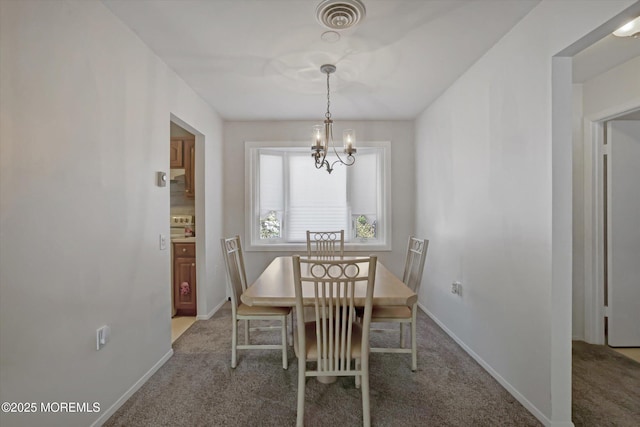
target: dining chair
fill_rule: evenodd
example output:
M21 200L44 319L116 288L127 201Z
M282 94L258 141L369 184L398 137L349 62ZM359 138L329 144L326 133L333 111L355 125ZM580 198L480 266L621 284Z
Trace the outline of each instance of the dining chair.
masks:
M322 377L355 376L356 388L361 386L362 396L363 426L370 426L369 373L369 329L371 316L377 257L372 256L348 260L323 260L304 258L294 254L293 264L296 310L301 313L304 307L303 294L308 303L311 298L314 317L306 321L302 316L296 316L296 326L297 332L294 336L294 347L298 360L298 385L297 426L303 426L304 420L305 386L307 377ZM355 288L365 289L364 311L361 322L356 320ZM307 361L315 361L315 371L307 368Z
M307 256L311 257L312 256L327 258L337 256L344 256L344 230L334 231L311 231L307 230Z
M371 323L400 323L400 342L399 347L372 347L370 352L385 353L412 353L412 358L411 367L412 371L417 370L417 351L416 332L417 302L410 306L373 306ZM414 292L418 294L422 279L423 272L429 241L425 239L420 239L410 236L409 238L404 270L403 277L403 282ZM405 348L405 338L404 325L409 323L411 327L411 348ZM373 330L380 331L378 328Z
M247 289L247 282L242 247L240 237L237 235L230 238L222 238L221 243L226 269L227 280L230 290L232 313L232 344L231 367L235 368L237 364L237 350L254 349L277 349L282 351L282 362L284 370L288 368L287 347L287 317L292 311L291 307L262 307L245 305L240 300L240 295ZM251 344L249 334L250 330L264 330L267 329L281 329L281 344ZM280 326L274 326L251 328L250 322L256 320L277 320L281 322ZM239 320L244 320L244 329L245 341L243 345L238 344L238 324Z

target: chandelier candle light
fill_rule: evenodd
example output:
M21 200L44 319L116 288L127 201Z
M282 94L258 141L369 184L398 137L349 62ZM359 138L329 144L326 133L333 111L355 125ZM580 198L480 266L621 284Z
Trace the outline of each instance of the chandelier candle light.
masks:
M315 161L315 167L318 169L325 168L330 175L336 163L340 163L346 166L352 166L355 162L355 157L353 156L357 151L355 147L355 131L352 129L343 130L343 135L344 153L348 155L345 160L341 158L336 149L333 139L333 122L330 111L330 89L329 82L330 74L336 71L336 65L326 64L321 66L320 70L327 75L327 109L325 116L324 125L317 125L313 126L313 137L312 156ZM337 158L334 162L330 163L326 158L330 145Z

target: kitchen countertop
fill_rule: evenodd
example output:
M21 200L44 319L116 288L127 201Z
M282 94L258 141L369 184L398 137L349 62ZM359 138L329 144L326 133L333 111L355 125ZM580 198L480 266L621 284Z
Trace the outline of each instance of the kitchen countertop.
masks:
M196 237L172 237L171 240L172 243L195 243L196 241Z

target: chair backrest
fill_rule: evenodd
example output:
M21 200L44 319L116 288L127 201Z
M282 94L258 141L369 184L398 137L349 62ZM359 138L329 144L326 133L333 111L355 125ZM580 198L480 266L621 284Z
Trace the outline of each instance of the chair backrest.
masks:
M356 315L355 295L361 295L362 289L366 289L361 343L353 343L360 347L360 358L369 357L369 331L371 316L377 257L371 256L348 260L323 260L304 258L294 254L293 259L294 282L297 312L302 313L305 307L303 297L307 299L308 305L312 301L313 306L314 318L306 321L315 320L317 359L317 371L322 372L349 371L352 358L352 339L353 325ZM301 364L306 362L306 352L305 319L301 316L297 316L297 323L299 356ZM356 287L360 288L360 293L356 293Z
M240 302L239 296L247 289L247 282L241 242L240 237L237 235L230 238L222 238L221 241L222 252L225 263L227 280L231 295L232 308L235 310L239 306Z
M403 278L403 282L416 293L418 293L421 284L423 272L429 241L425 239L420 239L410 236L409 239Z
M311 231L307 230L307 256L311 257L312 256L326 258L337 256L344 256L344 230L334 231Z

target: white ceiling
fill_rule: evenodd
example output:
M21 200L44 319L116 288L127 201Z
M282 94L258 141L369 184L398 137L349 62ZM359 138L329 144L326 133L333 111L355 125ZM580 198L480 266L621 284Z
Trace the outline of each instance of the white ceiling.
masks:
M316 21L315 10L320 0L101 0L105 5L130 28L226 120L282 120L323 118L326 110L326 75L319 71L321 64L330 63L337 65L337 72L331 75L331 112L336 120L414 119L418 115L537 4L539 0L364 0L367 16L356 28L342 31L339 42L329 44L320 38L326 29ZM595 59L588 52L574 62L579 66L574 75L584 79L604 71L601 58L614 48L593 48ZM616 55L607 62L622 60Z

